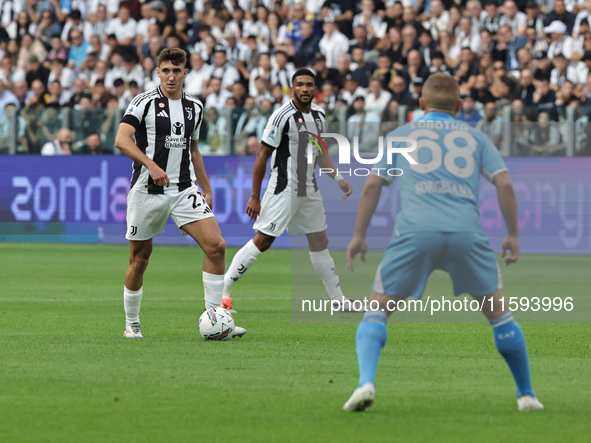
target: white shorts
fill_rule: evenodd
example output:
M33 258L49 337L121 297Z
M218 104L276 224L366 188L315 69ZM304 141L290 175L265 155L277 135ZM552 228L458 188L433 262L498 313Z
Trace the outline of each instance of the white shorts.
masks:
M126 239L138 241L148 240L157 234L163 233L168 219L170 216L183 235L188 235L181 227L189 223L215 216L214 215L196 186L192 186L179 193L151 194L141 192L134 188L131 189L127 197L127 230Z
M275 194L266 192L261 203L261 211L252 228L269 236L278 237L287 229L289 236L303 234L307 234L324 231L327 227L325 210L320 192L318 191L309 196L301 197L293 196L286 192Z

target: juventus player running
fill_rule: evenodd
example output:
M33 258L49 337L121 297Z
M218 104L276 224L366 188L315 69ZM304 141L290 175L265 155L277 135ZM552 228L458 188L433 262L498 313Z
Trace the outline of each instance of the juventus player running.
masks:
M277 109L271 116L263 133L260 151L254 165L252 196L248 202L246 212L255 222L253 227L256 231L255 237L236 253L225 276L223 305L227 310L232 308L231 290L236 281L247 271L261 253L270 248L276 238L287 228L289 235L306 234L308 241L312 265L322 281L331 299L342 303L346 300L341 289L335 264L328 250L327 224L323 202L314 177L315 164L335 170L334 164L328 155L319 155L318 150L310 149L307 131L320 136L325 120L324 110L311 102L316 93L315 76L309 69L299 69L292 77L294 99ZM268 158L271 157L272 173L262 203L259 197ZM352 186L333 171L330 176L335 179L344 193L343 198L347 198L352 192ZM314 155L314 162L308 163L308 155Z
M205 254L203 266L203 283L206 308L221 306L225 264L225 243L216 220L211 210L212 193L198 146L199 131L203 116L203 107L200 101L182 92L183 79L187 76L185 51L179 49L165 49L159 56L157 73L161 81L160 87L141 94L134 98L123 116L117 135L115 145L126 155L134 160L131 187L127 200L127 234L130 250L129 266L125 275L124 286L124 306L126 317L126 329L123 336L130 338L142 338L139 316L143 290L143 276L151 254L153 236L163 232L169 215L184 235L190 235L202 248ZM246 333L245 329L237 327L233 335L240 336ZM195 184L195 179L203 191L203 195Z

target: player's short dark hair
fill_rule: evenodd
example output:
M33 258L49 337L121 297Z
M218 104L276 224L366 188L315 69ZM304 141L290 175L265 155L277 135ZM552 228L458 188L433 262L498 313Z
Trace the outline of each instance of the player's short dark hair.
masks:
M177 66L181 65L186 68L187 63L187 59L185 51L179 48L168 48L163 50L160 54L158 58L158 64L159 68L164 62L170 61L173 65Z
M295 82L295 79L300 76L308 76L312 77L315 85L315 75L311 70L307 68L302 68L304 69L299 69L293 74L292 79L292 86Z

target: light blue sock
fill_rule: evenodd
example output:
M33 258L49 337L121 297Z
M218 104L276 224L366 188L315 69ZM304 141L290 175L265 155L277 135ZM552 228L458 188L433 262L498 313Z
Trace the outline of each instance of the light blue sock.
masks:
M387 319L387 314L383 311L367 311L364 315L358 327L356 337L356 350L358 358L359 372L360 374L358 387L370 382L375 385L375 379L380 355L381 351L387 340L387 329L386 325Z
M522 330L515 320L510 310L495 319L490 322L493 329L494 338L497 349L506 361L511 371L517 386L517 396L530 395L535 397L535 394L531 386L530 373L526 343Z

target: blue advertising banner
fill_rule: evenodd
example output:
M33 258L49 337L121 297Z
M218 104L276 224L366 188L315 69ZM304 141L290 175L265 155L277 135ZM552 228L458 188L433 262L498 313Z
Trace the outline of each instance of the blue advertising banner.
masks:
M76 156L70 157L0 156L0 241L103 243L125 243L126 198L131 174L131 161L123 156ZM519 226L522 253L573 254L591 254L591 158L508 158L506 160L519 202ZM244 211L251 192L254 157L203 157L214 192L214 211L228 246L241 246L253 236L252 222ZM347 201L340 198L342 193L334 181L325 176L318 177L318 183L325 202L331 249L346 249L354 228L359 198L365 179L362 170L351 165L353 176L344 175L354 185L354 192ZM393 229L394 218L399 208L399 198L395 181L391 188L384 188L376 213L372 220L368 236L371 249L385 249ZM480 207L483 231L490 237L491 245L497 252L506 232L502 215L498 206L494 186L482 179L480 193ZM164 234L155 237L155 244L190 245L193 241L182 236L170 221ZM286 233L275 242L276 247L307 247L304 235L292 239Z

